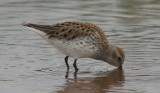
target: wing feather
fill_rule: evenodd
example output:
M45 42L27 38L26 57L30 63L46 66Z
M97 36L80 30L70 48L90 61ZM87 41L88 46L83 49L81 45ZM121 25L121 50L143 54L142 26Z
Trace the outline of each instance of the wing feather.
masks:
M52 25L41 25L29 23L23 23L22 25L36 29L41 31L45 33L47 33L45 34L49 37L47 38L52 38L57 37L55 38L62 39L71 40L78 37L82 37L92 35L98 35L96 36L100 38L98 39L105 40L103 41L108 43L107 44L109 43L106 37L106 36L102 30L97 26L93 24L84 22L62 22L64 23L60 23Z

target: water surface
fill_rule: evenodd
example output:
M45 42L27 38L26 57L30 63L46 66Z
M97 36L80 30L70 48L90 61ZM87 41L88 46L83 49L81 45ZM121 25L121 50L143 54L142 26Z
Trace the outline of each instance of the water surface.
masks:
M0 89L2 93L159 93L160 81L160 30L160 1L158 0L88 0L52 0L0 0L0 20L1 18L0 27ZM24 21L42 24L52 24L67 21L81 21L90 22L96 24L104 30L111 44L115 44L123 48L126 54L126 58L123 71L117 70L105 63L100 61L89 59L79 59L78 62L79 72L75 76L73 66L72 68L73 58L68 59L71 67L68 79L65 78L66 72L66 68L63 57L66 57L46 42L39 36L28 29L20 25Z

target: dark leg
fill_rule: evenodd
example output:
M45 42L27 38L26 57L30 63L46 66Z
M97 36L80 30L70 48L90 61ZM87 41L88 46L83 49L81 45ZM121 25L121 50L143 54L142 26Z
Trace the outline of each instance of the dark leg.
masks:
M69 56L67 56L65 57L65 61L67 68L67 70L69 70L68 59Z
M74 65L75 71L76 73L79 69L78 70L76 63L77 59L75 59L74 62L73 67Z

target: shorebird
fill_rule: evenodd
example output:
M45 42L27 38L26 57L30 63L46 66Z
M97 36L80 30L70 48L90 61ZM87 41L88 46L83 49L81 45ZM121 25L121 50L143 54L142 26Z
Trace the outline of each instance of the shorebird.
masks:
M73 65L75 69L75 71L79 71L78 70L76 63L78 58L91 58L96 60L100 60L108 63L120 69L122 69L122 64L124 63L125 55L123 50L119 47L115 45L109 43L109 42L105 34L102 30L102 29L95 25L91 23L83 22L67 22L59 23L51 25L42 25L24 22L22 25L30 28L48 42L64 54L67 56L64 58L67 68L67 72L69 69L68 58L71 57L75 58Z

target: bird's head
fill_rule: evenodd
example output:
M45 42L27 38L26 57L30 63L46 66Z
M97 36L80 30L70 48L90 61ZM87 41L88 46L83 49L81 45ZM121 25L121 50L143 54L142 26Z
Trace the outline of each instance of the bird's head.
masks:
M109 44L105 52L107 52L105 57L103 57L103 60L108 63L114 66L120 68L118 69L122 69L122 66L124 62L125 56L125 54L123 50L119 47L115 45Z

